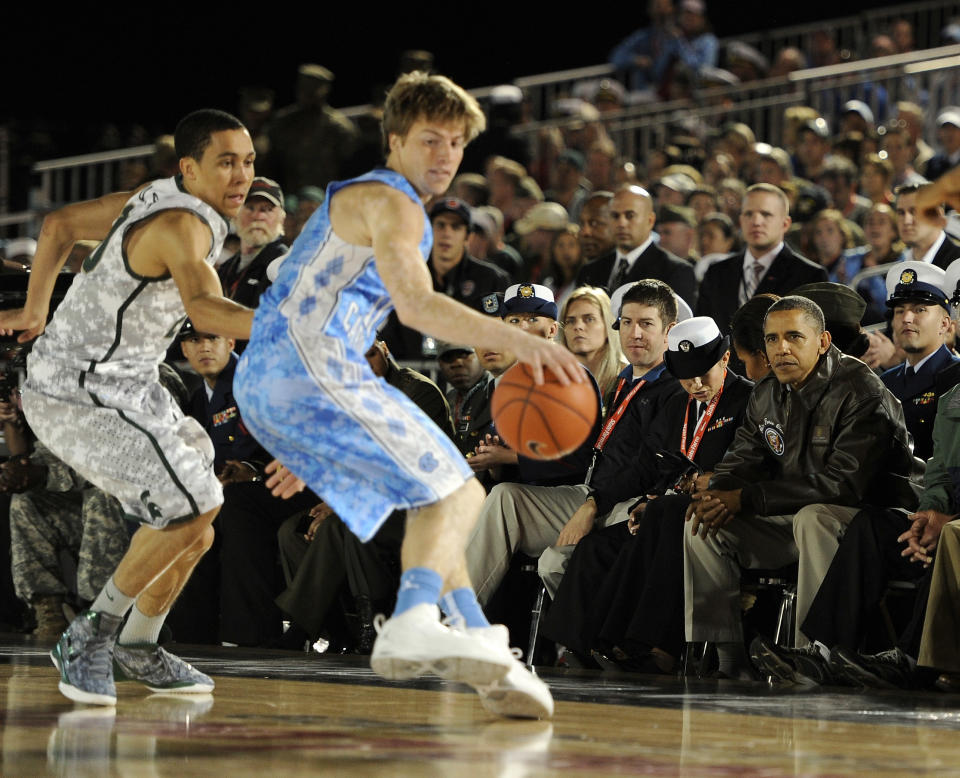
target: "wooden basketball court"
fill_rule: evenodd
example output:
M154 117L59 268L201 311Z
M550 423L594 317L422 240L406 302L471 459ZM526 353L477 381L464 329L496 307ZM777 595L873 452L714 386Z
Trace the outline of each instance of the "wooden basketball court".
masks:
M549 722L503 720L486 714L472 691L446 682L427 680L401 686L375 678L363 658L310 656L288 652L179 646L174 650L217 679L214 695L180 697L152 694L139 685L119 684L117 709L75 705L57 692L57 675L43 648L19 636L0 635L0 708L3 717L0 768L2 776L149 776L238 775L452 776L536 776L675 775L692 776L863 775L960 775L960 697L927 693L862 693L845 689L806 691L724 681L693 681L582 671L542 671L557 700L556 716Z

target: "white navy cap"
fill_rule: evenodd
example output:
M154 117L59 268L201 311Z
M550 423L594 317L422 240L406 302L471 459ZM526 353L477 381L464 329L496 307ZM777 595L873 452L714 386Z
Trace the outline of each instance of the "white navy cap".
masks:
M953 290L948 288L947 280L945 271L933 265L919 261L897 262L886 274L886 287L888 298L886 304L889 309L908 301L922 301L940 305L949 311L950 307L949 299Z
M703 375L717 364L730 347L729 336L722 336L714 320L706 315L688 319L675 325L668 333L668 348L664 355L664 359L671 374L678 378L692 378Z
M954 306L960 305L960 259L952 262L946 269L943 290Z

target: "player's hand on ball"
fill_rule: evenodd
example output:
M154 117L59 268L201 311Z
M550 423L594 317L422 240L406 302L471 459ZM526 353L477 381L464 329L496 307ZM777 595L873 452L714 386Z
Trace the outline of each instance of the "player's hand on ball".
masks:
M586 380L583 367L572 353L563 346L555 342L534 336L524 332L522 337L514 348L519 361L529 365L532 371L535 384L539 385L544 383L544 368L548 368L553 372L560 384L566 386L572 383L582 383Z
M278 460L274 459L266 466L265 471L270 476L265 483L266 487L270 489L273 496L287 499L304 490L306 485Z

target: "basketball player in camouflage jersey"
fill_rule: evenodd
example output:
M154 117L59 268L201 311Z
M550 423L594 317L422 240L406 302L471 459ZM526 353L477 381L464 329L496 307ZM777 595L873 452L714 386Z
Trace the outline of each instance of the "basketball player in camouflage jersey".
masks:
M162 622L196 563L213 541L212 522L222 503L222 490L213 472L213 446L198 422L184 415L158 380L158 367L186 315L202 330L237 339L248 338L254 312L222 297L220 284L212 265L227 233L226 220L241 209L253 177L254 150L248 132L234 116L206 109L187 116L178 126L174 138L182 175L150 183L135 193L120 193L62 208L45 219L33 264L25 308L0 314L0 331L21 331L20 342L40 336L29 359L22 404L30 425L48 448L85 478L119 499L129 519L141 524L120 564L93 604L72 623L50 654L61 673L60 691L75 702L115 704L114 678L139 680L155 691L210 692L214 681L156 645ZM75 240L102 240L72 285L48 327L46 318L54 281Z

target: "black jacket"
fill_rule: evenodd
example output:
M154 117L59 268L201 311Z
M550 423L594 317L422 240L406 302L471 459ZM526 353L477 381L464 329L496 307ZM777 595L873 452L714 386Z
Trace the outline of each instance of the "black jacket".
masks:
M653 242L636 260L628 272L624 284L649 278L662 281L693 308L696 302L697 288L693 266L688 262L664 250ZM589 285L601 288L612 294L614 290L608 288L611 274L617 261L616 251L611 251L584 265L579 272L577 279L577 285Z
M700 285L700 294L696 312L698 316L712 317L722 333L728 333L733 315L740 306L739 297L743 280L743 265L745 252L739 252L731 257L713 264L708 268ZM825 268L795 253L786 244L776 257L754 294L773 293L783 297L797 287L809 283L829 280Z
M427 263L433 279L434 290L445 294L475 310L480 310L480 301L486 296L494 292L504 292L509 285L509 278L503 270L487 262L475 259L464 252L463 258L446 276L442 283L437 281L432 269L432 263ZM381 332L381 336L394 356L399 360L423 358L423 334L402 324L394 311L390 315Z
M636 394L608 440L602 452L598 456L589 486L596 502L598 516L607 513L618 503L642 493L636 480L624 474L631 472L644 443L650 434L655 421L670 400L678 395L686 395L679 383L662 364L643 376L649 381ZM625 399L634 383L629 378L632 374L632 367L628 366L620 376L628 378L619 395L617 405L611 407L608 418Z
M945 239L936 253L933 258L932 264L944 270L955 260L960 258L960 246L947 234Z
M689 413L686 445L689 450L697 426L696 405L684 391L667 399L651 427L630 467L622 475L623 479L630 482L637 497L650 493L665 473L656 455L660 450L679 454L684 422ZM705 472L714 469L732 443L736 431L743 421L753 383L728 369L724 381L723 392L692 460Z
M248 431L243 423L234 397L232 383L238 359L235 354L231 354L228 364L217 378L212 395L208 401L205 381L191 396L187 412L203 426L212 441L215 453L214 468L219 474L228 460L235 460L249 463L258 472L262 472L262 468L271 458Z
M239 252L228 259L219 267L218 272L225 296L247 307L257 307L261 295L271 284L266 275L267 267L273 260L289 252L289 248L280 237L262 248L248 266L242 271L238 270L241 256Z
M744 422L737 431L731 447L716 468L710 487L720 489L741 489L742 512L764 516L793 514L812 502L857 507L865 504L915 509L925 466L914 456L901 405L866 364L832 347L823 355L809 380L797 391L780 384L772 373L758 383L751 396Z

